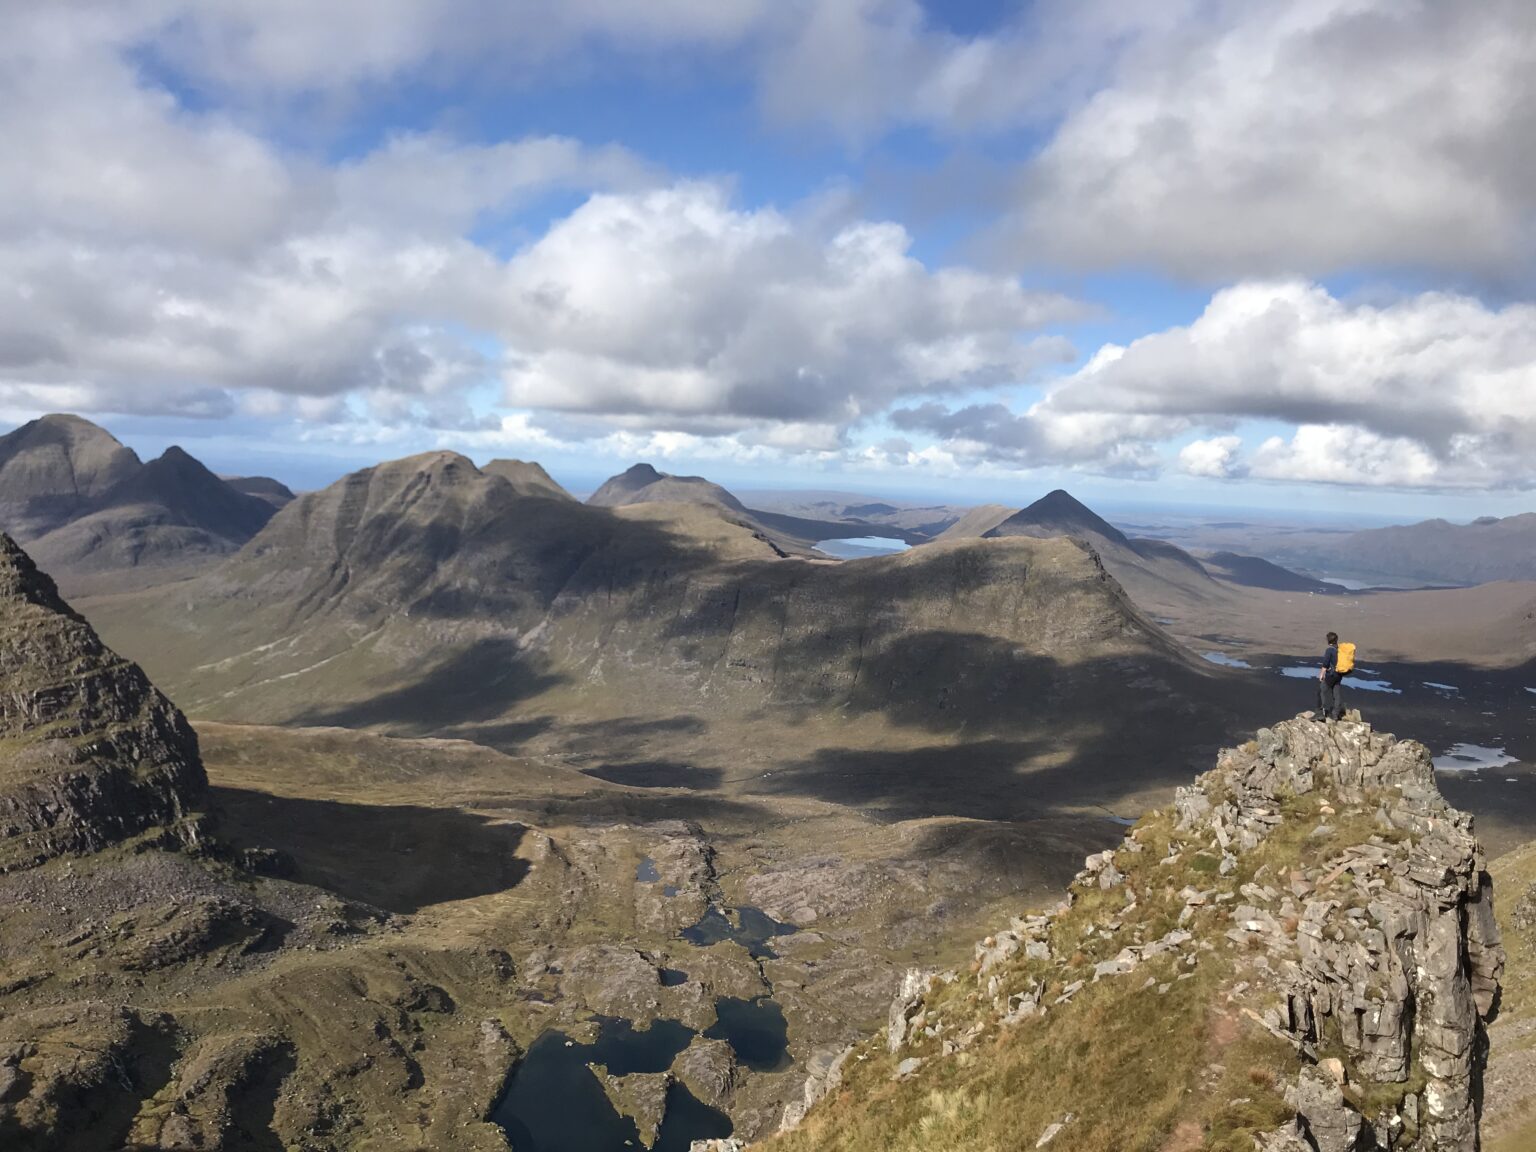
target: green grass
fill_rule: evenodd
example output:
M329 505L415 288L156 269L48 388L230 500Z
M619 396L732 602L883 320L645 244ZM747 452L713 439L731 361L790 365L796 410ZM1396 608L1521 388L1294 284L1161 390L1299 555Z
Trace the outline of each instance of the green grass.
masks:
M1149 814L1137 831L1145 850L1116 858L1127 884L1105 891L1095 886L1078 889L1073 907L1052 924L1050 944L1066 968L1016 957L996 970L1003 996L1044 983L1047 1014L1002 1031L995 1022L995 1009L969 972L930 995L924 1022L946 1025L939 1038L924 1037L892 1057L878 1039L857 1050L839 1094L816 1109L800 1130L769 1142L771 1152L816 1152L877 1148L900 1152L952 1148L999 1150L1032 1147L1046 1128L1070 1113L1075 1117L1052 1141L1053 1152L1155 1152L1169 1145L1249 1152L1254 1134L1278 1127L1290 1114L1282 1095L1284 1079L1296 1066L1296 1052L1226 1001L1240 959L1222 949L1200 953L1197 968L1188 969L1176 953L1146 961L1130 974L1092 983L1092 966L1136 939L1149 943L1173 928L1184 905L1176 893L1189 882L1233 891L1239 880L1197 872L1190 857L1173 866L1160 864L1175 833L1169 812ZM970 1050L945 1057L940 1044L983 1019L988 1026ZM1190 922L1197 935L1215 938L1221 910L1206 907ZM896 1063L912 1054L925 1058L926 1065L908 1081L892 1080ZM1066 982L1090 980L1065 1006L1052 1003ZM1112 918L1122 921L1118 933L1103 930ZM1127 909L1127 891L1137 900Z

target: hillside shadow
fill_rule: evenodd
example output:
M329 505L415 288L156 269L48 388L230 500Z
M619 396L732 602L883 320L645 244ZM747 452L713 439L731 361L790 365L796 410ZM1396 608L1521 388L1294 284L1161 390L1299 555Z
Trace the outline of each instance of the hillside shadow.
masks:
M499 822L461 810L418 806L372 805L279 796L230 786L209 789L219 817L219 837L237 847L275 848L287 854L295 863L294 879L328 889L344 897L398 913L413 913L428 905L486 895L514 888L527 874L529 864L515 855L525 831L521 824Z
M1114 718L1123 722L1128 713L1185 712L1193 719L1213 706L1231 710L1238 700L1261 695L1255 686L1224 680L1213 670L1196 667L1175 655L1150 651L1089 659L1061 659L1024 650L1014 642L976 633L945 630L916 631L869 646L860 628L830 628L788 644L779 658L773 692L775 702L797 707L836 708L852 714L882 714L897 726L938 733L975 732L998 737L1030 732L1045 724L1064 731Z
M1022 675L1010 679L1011 653L1006 664L992 665L1002 687L994 706L1008 715L978 724L974 715L950 719L938 704L923 710L884 710L894 725L951 738L916 745L878 748L826 747L754 781L752 794L807 796L859 809L877 818L891 821L944 816L1018 823L1055 817L1065 811L1103 807L1113 810L1125 795L1172 789L1211 768L1220 749L1247 739L1257 727L1297 713L1283 693L1220 676L1202 677L1176 667L1135 678L1113 661L1089 662L1097 667L1050 671L1055 662L1033 658L1020 662ZM1059 679L1038 694L1013 700L1008 695L1045 674Z
M445 734L444 729L500 720L514 704L540 695L564 682L564 677L544 669L544 661L522 649L514 639L484 638L438 662L409 684L383 692L368 699L332 708L316 707L294 718L293 725L308 727L383 727L403 735Z

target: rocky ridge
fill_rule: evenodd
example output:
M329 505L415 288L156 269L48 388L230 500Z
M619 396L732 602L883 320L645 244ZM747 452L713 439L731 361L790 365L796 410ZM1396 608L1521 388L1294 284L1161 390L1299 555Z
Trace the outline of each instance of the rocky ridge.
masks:
M8 746L0 765L0 872L34 866L61 854L90 852L158 826L184 841L199 837L196 810L203 804L206 782L194 733L180 713L149 682L140 669L106 649L87 623L62 602L54 584L9 537L0 536L0 673L8 688L0 699L0 738Z
M1063 903L1047 914L1022 917L977 945L969 972L909 972L893 1004L883 1040L856 1050L807 1083L804 1103L791 1105L776 1149L853 1147L858 1139L897 1142L919 1129L936 1143L983 1139L989 1121L952 1100L995 1099L999 1082L1018 1084L1019 1065L1037 1068L1020 1115L1035 1107L1040 1130L1016 1132L1021 1145L1066 1149L1156 1146L1176 1135L1193 1147L1289 1152L1363 1152L1390 1149L1477 1152L1487 1023L1497 1010L1504 959L1485 860L1468 817L1440 797L1427 748L1374 730L1354 713L1347 722L1323 724L1306 715L1259 731L1256 739L1221 754L1216 768L1178 792L1174 806L1145 816L1118 847L1090 856ZM1148 1081L1166 1077L1166 1092L1147 1091L1144 1142L1112 1110L1142 1095ZM1128 1033L1187 1029L1198 1035L1184 1049L1170 1036L1147 1050L1144 1037L1118 1035L1120 1021ZM1101 1065L1083 1068L1067 1056L1080 1043L1105 1047ZM870 1119L861 1102L879 1092L883 1119ZM1092 1082L1107 1063L1117 1080Z

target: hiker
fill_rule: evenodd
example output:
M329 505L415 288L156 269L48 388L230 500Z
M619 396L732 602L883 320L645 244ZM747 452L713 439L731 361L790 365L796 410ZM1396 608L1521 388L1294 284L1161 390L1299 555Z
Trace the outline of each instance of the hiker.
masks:
M1322 720L1342 720L1344 711L1342 685L1346 672L1340 670L1339 635L1331 630L1327 635L1327 646L1319 672L1319 704Z

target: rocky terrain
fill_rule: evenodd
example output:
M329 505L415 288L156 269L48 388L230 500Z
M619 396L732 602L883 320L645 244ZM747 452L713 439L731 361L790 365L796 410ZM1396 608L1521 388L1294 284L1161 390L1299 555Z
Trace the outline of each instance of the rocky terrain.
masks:
M564 1036L601 1047L614 1029L650 1043L680 1037L646 1072L627 1065L554 1082L542 1094L598 1083L613 1123L677 1140L699 1116L748 1137L771 1131L809 1062L870 1028L911 955L941 955L1020 887L1042 889L1072 849L1060 830L1035 880L984 868L959 821L886 822L857 818L828 801L725 802L682 788L655 789L608 783L558 762L506 757L468 743L395 741L356 733L208 726L206 778L197 736L136 668L107 651L16 546L8 544L0 563L0 661L7 753L0 798L0 1145L23 1150L241 1148L500 1148L533 1117L519 1102L523 1078L545 1075L543 1053Z
M263 500L276 509L284 506L295 498L295 494L288 486L273 478L261 476L222 476L221 478L234 490Z
M206 784L193 733L182 717L137 668L105 649L86 622L63 604L53 583L10 538L0 536L0 666L5 670L5 691L0 703L0 733L5 755L0 760L0 872L35 866L61 854L93 851L156 827L190 844L199 838L194 813L201 805Z
M0 530L7 531L74 594L136 587L182 578L237 550L267 523L288 490L265 480L259 493L246 492L217 477L183 450L173 447L147 465L103 429L76 416L52 415L39 418L0 439Z
M1487 869L1468 817L1447 805L1437 790L1427 750L1354 721L1327 725L1303 717L1261 730L1255 740L1221 754L1217 767L1134 827L1119 847L1089 857L1063 903L1045 915L1023 915L979 944L968 969L908 973L879 1041L856 1047L812 1078L772 1149L1046 1146L1056 1149L1211 1148L1335 1152L1412 1148L1476 1152L1487 1057L1487 1024L1497 1011L1504 958Z

